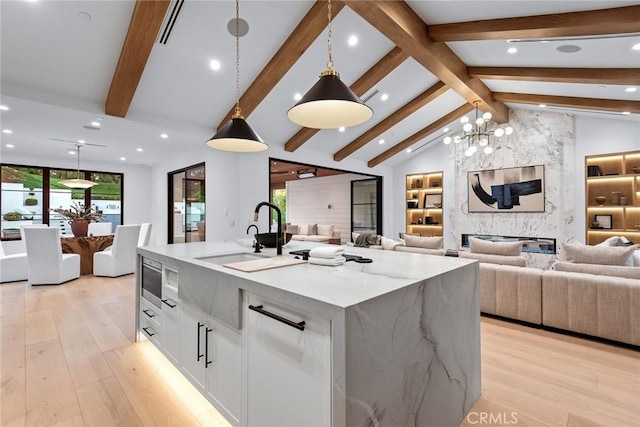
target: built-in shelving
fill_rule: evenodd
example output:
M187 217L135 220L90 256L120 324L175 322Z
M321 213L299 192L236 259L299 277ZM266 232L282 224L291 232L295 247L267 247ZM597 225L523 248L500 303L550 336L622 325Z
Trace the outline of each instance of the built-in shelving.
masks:
M406 232L410 234L418 234L422 236L443 236L443 171L412 174L406 176Z
M585 203L586 215L585 219L586 233L586 243L591 245L599 243L612 236L623 236L635 243L640 243L640 151L597 155L585 157ZM604 218L603 225L608 228L598 228L594 223L598 214ZM604 197L604 200L595 200L599 197Z

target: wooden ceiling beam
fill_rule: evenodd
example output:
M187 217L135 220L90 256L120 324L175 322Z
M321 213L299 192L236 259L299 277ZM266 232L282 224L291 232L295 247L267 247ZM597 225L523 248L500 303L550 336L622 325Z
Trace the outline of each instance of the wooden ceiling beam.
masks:
M501 123L508 121L508 109L504 104L494 101L490 90L484 83L477 79L472 79L468 74L466 65L446 44L434 42L427 34L427 26L415 12L403 1L377 1L343 0L345 4L412 57L471 104L480 100L479 108L483 111L492 113L494 122Z
M368 70L355 82L350 86L351 90L359 97L361 97L387 75L408 58L408 56L400 47L395 47L384 56L384 57ZM317 133L321 130L318 129L306 128L302 128L285 143L285 151L293 152L301 146Z
M324 31L328 24L327 11L327 0L318 0L291 33L287 39L240 98L240 104L243 116L248 117L258 106L317 38ZM235 111L235 104L220 122L217 128L219 130L226 125ZM336 1L331 4L334 17L343 9L344 5L341 1Z
M170 0L159 0L155 1L137 0L132 15L128 30L108 93L105 105L105 113L111 115L119 117L125 117L131 104L141 77L170 3Z
M430 26L428 30L428 36L433 40L439 42L466 41L475 40L493 40L547 38L633 33L640 33L640 6L628 6L615 8L598 10L496 19L434 25Z
M346 145L332 156L335 161L341 161L362 147L381 134L420 109L447 91L448 87L443 82L438 82L429 88L387 117L372 128Z
M448 124L460 117L474 110L474 106L467 103L453 111L438 119L426 127L419 131L392 147L367 162L369 167L374 167L394 156L404 151L420 140L423 139L434 132L438 131Z
M616 112L621 113L626 111L632 113L640 113L640 101L602 99L544 95L516 93L498 92L494 92L494 98L503 102L507 102L529 104L540 104L551 105L559 107Z
M571 83L602 84L629 85L640 85L640 68L531 68L509 67L468 67L469 75L473 78L499 80L533 81L546 82Z

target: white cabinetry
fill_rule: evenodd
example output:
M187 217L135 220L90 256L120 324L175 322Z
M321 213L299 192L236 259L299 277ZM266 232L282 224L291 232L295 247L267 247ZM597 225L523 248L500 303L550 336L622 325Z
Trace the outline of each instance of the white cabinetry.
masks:
M239 425L241 409L242 359L242 339L239 333L225 326L198 310L187 304L182 304L181 310L180 327L181 338L180 353L181 368L186 377L197 387L232 424Z
M177 365L180 355L180 301L177 296L163 289L162 308L162 350L165 355L173 363Z
M140 328L146 338L152 341L158 348L162 348L162 320L161 309L157 307L144 298L141 298L140 315Z
M331 336L330 321L301 312L253 295L245 294L244 311L246 343L247 385L247 413L246 426L251 427L296 427L331 426ZM295 324L303 326L304 330L296 329ZM274 314L276 318L268 316Z

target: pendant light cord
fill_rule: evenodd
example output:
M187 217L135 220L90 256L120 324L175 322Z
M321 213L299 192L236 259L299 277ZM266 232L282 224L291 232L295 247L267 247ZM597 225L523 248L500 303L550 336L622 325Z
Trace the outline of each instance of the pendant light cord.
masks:
M240 76L239 65L240 61L239 46L239 0L236 0L236 54L236 101L235 112L234 117L238 118L242 118L241 114L240 103L240 82L239 84Z
M77 149L77 179L80 180L80 145L76 145Z
M333 70L332 47L332 28L331 24L332 20L332 9L331 0L329 0L328 3L328 58L327 67L329 70Z

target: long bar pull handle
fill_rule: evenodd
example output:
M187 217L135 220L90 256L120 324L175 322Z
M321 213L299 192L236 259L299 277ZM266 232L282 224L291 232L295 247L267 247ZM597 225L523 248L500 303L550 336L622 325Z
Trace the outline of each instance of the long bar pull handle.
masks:
M274 319L288 325L301 331L304 331L306 322L302 321L297 323L273 313L270 312L263 309L263 305L254 306L249 304L249 309L250 309L266 316Z
M154 336L156 334L154 333L149 332L149 331L147 327L144 327L142 328L145 333L150 337Z
M213 362L209 360L208 349L209 351L209 333L213 330L207 327L206 329L205 327L205 368L209 368L207 366Z
M197 331L197 361L198 361L205 355L201 354L200 343L200 332L201 328L205 325L200 322L198 322Z
M170 304L168 301L168 299L162 299L161 301L165 304L171 308L174 308L178 305L174 304Z
M151 318L155 317L155 314L149 314L149 310L148 309L144 309L146 310L143 310L143 313L147 315L147 316Z

